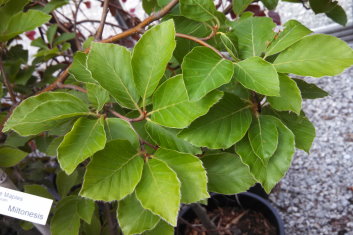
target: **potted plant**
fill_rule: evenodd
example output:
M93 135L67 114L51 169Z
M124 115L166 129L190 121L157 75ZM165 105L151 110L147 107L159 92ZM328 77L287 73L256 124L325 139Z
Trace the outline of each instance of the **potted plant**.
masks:
M0 6L1 78L4 86L2 110L2 144L0 148L0 162L8 181L27 192L55 200L48 226L36 228L43 234L101 234L116 234L120 230L125 234L172 234L177 223L180 205L199 202L210 197L210 192L232 195L245 191L259 181L268 193L285 174L289 167L296 147L309 152L316 131L301 109L302 99L326 96L323 90L300 79L291 78L291 74L316 77L337 75L353 64L353 51L345 42L331 36L314 33L296 20L287 21L278 32L272 18L254 16L253 12L245 11L252 1L226 1L227 7L222 8L211 0L200 0L143 1L143 8L151 16L140 22L133 15L123 11L118 1L104 1L102 19L94 36L86 39L77 16L83 1L75 2L74 20L59 16L57 8L67 3L63 1L37 2L2 0ZM122 32L101 41L108 10L118 19ZM344 15L337 3L327 0L325 7L311 0L311 7L332 16ZM17 36L24 32L32 41L31 45L39 48L32 63L28 63L28 51L23 48ZM266 7L273 9L278 1L263 1ZM12 224L14 229L20 229L15 222L6 220L6 227ZM20 223L23 228L30 229L32 224ZM35 38L33 29L38 27L39 37ZM92 3L87 1L84 5L88 9ZM226 18L231 12L236 19Z

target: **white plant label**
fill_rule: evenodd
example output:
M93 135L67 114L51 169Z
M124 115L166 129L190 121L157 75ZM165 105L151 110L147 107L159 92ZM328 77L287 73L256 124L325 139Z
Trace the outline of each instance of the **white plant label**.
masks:
M50 211L53 200L33 195L2 187L0 187L0 214L39 224L45 225Z

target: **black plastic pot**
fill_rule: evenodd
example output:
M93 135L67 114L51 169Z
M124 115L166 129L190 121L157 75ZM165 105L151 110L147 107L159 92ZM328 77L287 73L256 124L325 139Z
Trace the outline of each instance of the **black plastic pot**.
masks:
M273 225L277 228L277 235L285 235L284 226L283 222L277 210L273 207L269 201L253 193L249 192L246 192L235 195L228 196L219 194L214 194L208 201L207 210L212 210L218 207L242 207L246 209L251 209L262 213L269 221ZM192 209L186 206L181 211L179 215L180 217L189 222L193 221L196 217L196 216ZM185 235L186 225L182 223L179 223L177 228L175 234L180 235Z

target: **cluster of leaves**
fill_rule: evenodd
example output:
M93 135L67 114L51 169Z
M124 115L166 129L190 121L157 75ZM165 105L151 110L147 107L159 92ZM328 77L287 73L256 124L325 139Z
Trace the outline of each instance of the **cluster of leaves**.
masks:
M302 100L320 98L328 95L322 89L301 79L291 78L291 74L316 77L337 75L353 64L353 50L341 40L328 35L314 34L295 19L286 22L282 31L277 32L275 23L269 17L254 17L251 12L243 12L252 1L234 1L233 10L239 16L233 21L217 10L212 0L181 0L159 24L146 31L131 51L122 46L110 43L88 42L89 53L76 52L69 70L70 76L67 82L81 92L64 89L44 93L27 98L14 109L4 125L3 132L9 132L5 144L0 147L0 167L15 167L13 171L20 171L28 181L37 184L25 186L25 191L46 197L58 199L51 220L51 234L98 234L109 229L108 216L102 218L102 205L94 201L110 202L108 215L111 207L115 212L123 234L173 234L173 227L177 225L177 220L180 204L196 203L208 198L210 192L233 194L245 191L258 181L268 193L285 174L289 167L296 148L309 152L315 135L315 129L302 110ZM69 47L65 42L75 36L63 33L57 36L57 25L53 24L46 32L46 43L42 37L31 44L42 49L38 52L36 63L49 60ZM21 162L27 155L25 145L29 140L39 152L53 157L45 159L50 163L45 169L56 177L54 187L49 179L43 180L44 174L29 174L32 168L43 169L43 159L35 161L36 157ZM19 57L24 51L20 46L14 46L3 56L7 73L13 60L20 59L17 74L23 72L21 66L29 55ZM43 16L42 21L16 30L16 35L37 26L49 20L46 14L33 10L22 13L23 4L17 15L27 14L31 11ZM142 2L147 12L163 7L171 1L146 1ZM264 5L271 9L279 2L265 0ZM9 31L4 30L0 37L8 41ZM39 184L45 184L55 192L54 196ZM17 75L10 81L19 84ZM12 0L1 8L11 5ZM38 87L37 78L34 82Z

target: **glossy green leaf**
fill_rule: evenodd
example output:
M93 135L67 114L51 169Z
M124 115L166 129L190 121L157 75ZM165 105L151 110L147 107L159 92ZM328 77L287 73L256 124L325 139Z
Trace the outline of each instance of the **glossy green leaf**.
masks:
M128 140L132 146L133 146L137 149L139 145L139 138L137 134L129 122L126 121L119 118L108 118L105 120L106 124L105 128L108 141L119 139L124 140Z
M188 54L184 58L182 65L183 77L190 101L195 101L200 99L206 95L211 91L219 87L224 84L229 83L232 77L234 69L232 62L221 57L209 48L205 47L196 47Z
M277 37L273 40L267 48L266 51L265 57L276 54L284 50L298 41L308 34L312 33L312 31L307 28L299 22L295 20L290 20L283 25L285 27L283 31L279 33Z
M58 159L60 166L67 174L71 174L80 163L86 159L91 156L96 152L104 148L106 141L106 137L104 129L104 122L103 118L92 120L82 117L76 121L71 131L65 135L63 140L58 149Z
M24 188L25 193L26 193L42 197L54 200L54 198L53 196L48 190L45 186L33 184L31 185L25 185Z
M244 59L255 56L260 56L265 51L268 44L273 38L275 34L272 29L276 26L271 18L263 17L250 17L245 19L234 25L232 34L236 36L238 40L238 45L240 57Z
M328 93L314 84L308 83L302 79L294 79L294 80L297 84L298 88L300 89L301 95L303 99L314 99L326 97L330 94Z
M88 100L93 104L97 111L98 111L102 110L104 106L110 99L108 91L103 88L100 86L93 83L88 83L86 84Z
M0 146L0 167L11 167L16 165L28 155L28 153L16 148L8 146Z
M292 111L299 115L302 107L302 99L301 94L296 82L286 75L281 74L279 75L280 87L280 96L278 97L267 97L267 99L271 106L275 109L281 111Z
M279 73L290 73L305 76L321 77L324 76L333 76L339 74L345 69L353 65L353 50L343 41L333 36L321 34L315 34L317 35L308 36L294 44L279 55L273 63Z
M234 64L235 71L234 73L235 79L241 83L245 87L251 90L253 90L261 94L269 96L279 96L280 92L280 87L278 75L273 65L259 57L252 57Z
M40 26L48 21L52 17L42 12L35 10L29 10L26 12L20 12L14 15L12 15L7 24L7 28L0 27L1 31L0 32L0 41L3 42L8 40L24 32L32 30L39 26Z
M309 153L311 147L316 135L315 127L314 126L306 116L302 113L301 115L297 115L293 113L285 112L279 112L266 108L262 111L266 114L274 115L278 118L292 131L295 136L295 143L296 147L305 151Z
M295 146L294 136L292 132L282 123L278 120L277 124L278 136L278 147L275 153L269 160L266 166L264 164L256 155L253 151L250 145L248 138L244 137L242 141L238 142L236 145L236 152L240 157L243 163L249 166L251 174L255 177L257 181L261 183L267 193L270 193L271 189L278 183L280 179L284 176L291 164L292 158L295 151Z
M89 111L87 106L84 102L72 95L66 93L56 92L49 92L30 97L17 106L10 117L7 121L2 131L5 132L11 129L23 136L33 135L38 134L51 128L61 123L69 118L77 116L88 115Z
M136 195L141 204L144 208L149 210L153 213L159 216L173 226L176 226L179 207L181 196L180 190L181 184L177 177L176 173L170 168L163 161L155 159L151 159L145 163L142 177L140 182L136 188Z
M29 0L27 0L7 1L5 0L6 4L0 8L0 22L2 23L0 26L0 30L7 26L8 23L12 16L21 11L24 7L24 6L28 4Z
M237 15L241 15L241 13L254 1L252 0L233 0L232 8L234 13Z
M208 191L215 192L225 194L234 194L246 191L255 184L255 181L251 174L250 175L249 169L246 165L242 163L240 159L237 155L223 152L224 153L220 153L208 155L202 158L202 160L206 169L208 177Z
M82 196L96 200L110 201L123 199L124 197L133 192L136 186L139 182L141 178L143 167L143 158L137 154L137 149L132 146L127 140L112 140L114 141L108 142L104 150L97 152L93 157L92 161L88 164L86 173L85 173L83 185L80 194Z
M278 4L279 0L261 0L261 1L265 6L267 9L272 10L276 8Z
M211 20L211 19L215 18L214 13L215 15L216 9L214 3L212 0L180 0L180 13L184 16L188 18L193 20L202 22Z
M260 115L259 117L254 119L249 131L248 135L251 147L253 151L262 161L267 162L272 156L276 150L278 145L277 119L271 116L267 115Z
M134 192L119 202L117 212L117 217L119 222L119 226L120 226L124 234L125 235L139 234L147 230L153 229L157 225L160 220L160 218L149 211L143 208L140 203L137 199Z
M347 20L347 15L344 9L340 5L336 5L335 7L328 12L326 12L326 15L334 21L344 26L347 24L348 18Z
M201 161L196 157L190 154L181 153L171 150L161 148L156 151L154 155L157 159L161 160L167 164L172 170L176 172L177 176L181 183L181 203L193 203L210 197L207 191L207 177L206 172L203 166Z
M89 224L94 212L95 206L93 201L76 196L69 196L59 201L59 202L55 210L54 216L52 217L50 226L51 234L54 235L69 235L67 234L74 235L79 234L80 223L80 219L84 219Z
M180 132L178 136L196 146L203 147L207 147L213 149L223 148L224 149L228 148L243 138L247 131L251 123L252 118L249 104L246 104L233 94L226 93L219 103L212 107L208 113L195 121L186 129Z
M137 109L138 107L137 103L139 99L134 81L133 71L131 65L131 53L126 48L115 44L97 43L92 42L90 51L87 62L89 70L91 71L93 79L94 79L116 99L121 106L131 109Z
M309 0L310 6L311 8L315 13L316 14L328 12L330 11L338 5L338 2L335 0Z
M153 97L153 110L148 114L151 114L151 120L161 125L174 128L184 128L188 126L192 121L201 116L207 113L211 106L215 104L222 97L222 93L216 90L207 95L200 100L193 102L189 101L186 88L185 87L182 76L180 75L169 79L160 86L155 93Z
M55 46L56 46L70 40L74 39L76 35L75 33L62 33L61 35L54 39L53 44Z
M211 34L211 30L208 26L201 22L194 21L185 17L181 16L174 16L173 19L175 24L176 32L179 33L187 34L192 36L200 38L206 37ZM176 40L177 44L175 49L174 52L174 56L179 62L181 64L185 55L191 51L194 47L198 46L200 45L195 42L184 38L177 37Z
M73 75L76 80L81 82L85 82L96 83L96 80L93 79L92 76L91 72L87 69L87 54L79 51L75 53L72 65L69 67L69 71L71 75Z
M156 143L160 146L167 149L175 150L179 152L195 154L199 154L201 153L201 149L194 146L188 142L178 137L177 136L178 130L169 128L166 128L152 122L153 121L148 121L145 126L145 128L148 134L151 138Z
M64 171L60 171L56 176L56 184L57 190L60 195L62 198L66 196L70 191L73 186L77 184L78 178L78 173L79 172L75 171L70 175L67 175Z
M160 220L160 222L151 230L144 232L143 235L174 235L174 230L173 226L170 225L162 220Z
M58 28L58 25L56 24L52 24L52 25L48 27L46 34L47 38L49 44L52 44Z
M150 29L143 35L134 48L132 59L132 63L134 78L138 92L143 100L143 106L146 106L146 99L152 95L164 73L168 62L171 58L176 45L175 38L175 30L173 20L168 20Z

